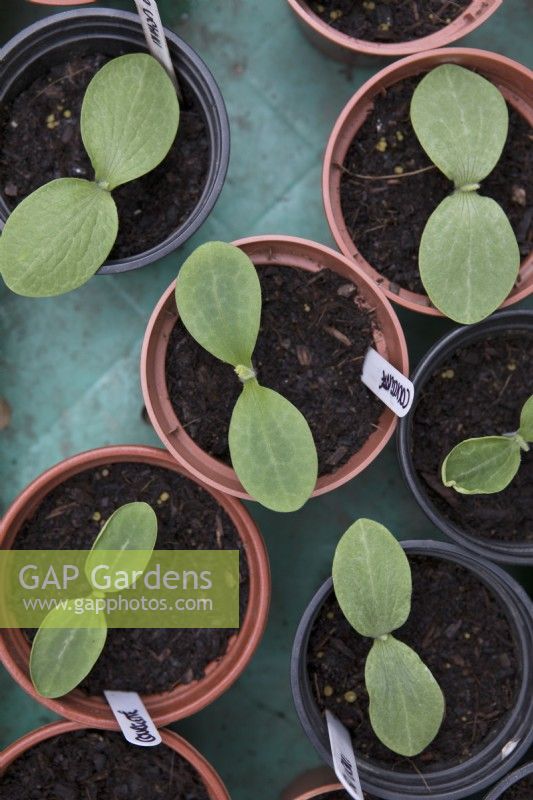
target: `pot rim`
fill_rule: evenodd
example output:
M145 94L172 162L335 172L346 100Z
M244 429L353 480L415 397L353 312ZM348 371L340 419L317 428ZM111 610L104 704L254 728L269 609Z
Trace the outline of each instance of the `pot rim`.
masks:
M356 756L362 786L368 793L390 800L397 800L399 791L408 800L460 800L490 785L509 770L527 751L533 742L533 694L531 690L533 671L531 656L533 649L533 603L523 588L502 568L455 545L435 540L405 540L399 542L408 554L428 555L454 562L470 570L486 585L502 605L514 634L517 650L517 657L522 667L522 677L513 708L494 737L467 761L443 769L425 773L420 784L416 784L417 774L400 773L380 767ZM298 625L292 649L290 673L291 688L296 712L304 731L323 760L331 766L332 762L329 747L324 744L328 734L317 733L314 725L318 719L323 732L325 727L319 712L309 689L305 656L313 623L324 601L334 588L331 576L322 583L309 602ZM507 753L505 747L515 742L518 727L521 737ZM470 766L469 774L464 778L465 764ZM523 719L517 718L524 707ZM427 779L432 781L431 787L427 786Z
M454 63L471 67L479 66L481 72L486 72L489 66L513 77L506 80L501 76L498 85L493 76L489 78L502 92L509 103L527 120L533 125L533 104L529 98L533 90L533 72L518 62L493 52L472 48L457 48L426 51L408 56L385 67L366 81L345 105L333 126L325 151L322 174L322 196L327 221L334 240L343 254L356 263L371 277L390 300L412 311L433 316L445 317L438 309L431 305L428 296L402 288L391 290L391 282L366 260L351 237L346 227L338 193L340 182L340 172L334 165L342 163L350 144L367 117L362 114L371 110L374 96L384 87L388 87L441 63ZM516 303L533 293L533 249L521 262L517 283L500 308Z
M188 473L164 450L142 445L120 445L92 449L67 458L47 470L31 482L16 498L6 512L0 524L0 548L10 547L21 525L33 512L50 490L69 477L84 470L111 462L136 461L171 470L188 478L208 492L229 516L243 543L249 568L249 599L243 622L237 634L230 639L227 650L220 658L207 666L205 678L186 684L178 685L170 691L141 696L147 709L157 726L162 726L194 714L215 700L235 682L249 663L261 639L267 624L271 589L270 569L266 547L258 528L245 507L237 499L216 491L202 483ZM20 629L1 629L0 634L0 660L20 687L38 702L61 716L85 725L117 730L118 724L110 708L103 697L86 694L77 689L58 699L44 698L36 692L29 676L28 665L30 646Z
M214 768L201 753L186 740L173 731L163 728L160 732L164 744L169 747L188 762L198 773L210 796L211 800L230 800L229 794L219 775ZM70 721L57 721L33 730L27 733L8 746L0 755L0 775L19 757L34 746L51 738L75 731L100 729Z
M324 39L339 50L351 55L362 54L381 57L401 57L419 52L436 49L445 46L470 33L486 21L502 4L503 0L472 0L471 4L462 11L456 19L438 31L420 38L394 43L382 43L356 38L333 28L313 12L306 0L288 0L290 7L299 20L315 34Z
M485 800L499 800L505 791L520 780L528 775L533 774L533 760L522 765L511 773L507 775L495 786L492 789L485 798Z
M533 332L533 310L519 309L500 312L475 325L457 327L440 338L426 353L418 364L411 378L415 388L415 401L409 412L399 423L397 434L397 452L400 469L406 484L420 507L432 523L446 535L462 546L478 555L501 563L533 565L533 544L525 541L516 543L497 540L478 538L464 530L443 515L431 500L414 467L411 449L413 426L417 403L416 399L419 393L441 361L458 348L494 333L517 330L528 328Z
M245 491L232 468L203 451L183 429L173 409L166 389L165 360L168 336L177 318L174 296L175 281L173 281L157 303L146 328L141 357L141 383L145 404L154 429L165 447L179 463L203 482L221 491L243 499L252 499ZM355 283L365 299L371 298L380 322L380 331L376 345L403 374L408 374L408 351L402 327L392 306L372 281L347 258L328 247L310 240L292 236L270 235L239 239L233 243L244 249L251 258L256 257L258 264L290 262L286 265L316 271L321 268L329 268ZM397 418L391 410L384 406L378 429L372 433L358 453L353 454L347 463L331 474L321 476L313 493L313 497L329 492L355 477L373 461L389 441L396 426Z
M188 218L162 241L146 250L121 259L108 259L95 274L100 275L112 274L138 269L156 261L173 252L192 236L205 221L213 209L223 188L229 163L230 149L230 137L229 120L222 93L210 69L197 52L179 36L168 28L163 27L173 62L183 61L179 69L202 110L209 138L209 164L201 196ZM108 25L115 24L123 28L122 41L134 45L137 37L139 46L147 51L139 15L131 12L101 7L85 7L52 14L26 27L0 48L0 64L6 71L9 58L26 46L24 69L20 68L14 77L18 77L37 58L43 58L64 41L83 40L82 31L69 32L68 23L83 25L86 21L91 30L91 36L98 38L98 22ZM11 211L0 194L0 227L2 229ZM42 52L35 56L35 36L42 37ZM119 37L111 30L102 30L100 34L110 39ZM59 37L57 41L50 40L54 33Z

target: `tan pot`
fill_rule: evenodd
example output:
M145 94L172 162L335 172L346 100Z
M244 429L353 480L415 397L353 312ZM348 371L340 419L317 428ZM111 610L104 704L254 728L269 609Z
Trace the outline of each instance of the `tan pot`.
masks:
M191 764L199 774L203 782L211 800L230 800L230 796L220 777L210 764L192 745L172 731L168 730L161 730L162 742ZM5 749L0 755L0 775L19 757L36 745L53 737L83 729L87 727L74 722L56 722L30 732Z
M230 517L243 543L248 561L250 594L244 621L238 633L230 640L227 651L219 660L208 665L204 679L185 685L179 685L165 693L143 696L143 701L154 722L160 727L195 713L214 701L234 683L246 667L259 643L267 622L271 589L268 556L261 534L244 506L233 498L203 486ZM164 450L144 446L124 445L96 449L69 458L48 470L31 483L18 497L7 511L0 525L0 548L7 549L15 547L17 534L23 524L50 491L68 478L82 471L108 463L124 461L146 463L171 470L191 478ZM29 675L30 645L20 629L1 629L0 634L0 659L15 681L37 701L59 715L88 727L118 729L118 725L104 697L90 696L76 689L59 699L44 698L35 691Z
M340 250L363 270L384 291L388 298L413 311L436 316L443 315L431 305L428 296L403 289L392 291L389 282L359 252L347 229L342 212L340 197L341 168L350 145L373 107L373 102L378 93L402 80L423 73L443 63L453 63L478 71L496 85L510 104L533 126L533 73L522 65L498 54L474 49L452 48L409 56L383 69L361 87L344 108L334 126L325 152L322 181L323 201L328 222L334 238ZM516 303L533 292L533 252L522 263L516 285L501 307Z
M329 767L318 767L304 773L296 778L283 792L281 796L281 800L311 800L324 794L331 792L342 790L343 786L339 782L334 773Z
M362 57L398 58L411 54L443 47L472 32L490 17L497 9L504 0L472 0L471 4L450 24L438 31L428 36L404 42L394 43L386 43L372 42L352 37L333 28L312 11L307 0L287 0L308 39L327 55L338 60L352 64L360 62Z
M166 385L165 363L168 340L178 316L174 295L175 280L167 289L156 306L147 326L141 357L141 380L145 404L152 423L164 446L183 467L203 482L222 492L250 500L232 468L203 451L192 439L180 423L171 404ZM263 236L238 240L235 244L245 251L257 267L277 263L316 272L325 267L356 284L360 293L368 305L375 309L380 328L375 345L379 352L404 374L408 375L408 353L402 328L392 307L373 281L366 276L360 268L341 255L329 248L309 240L286 236ZM352 455L348 462L333 473L319 478L312 496L317 496L333 490L350 480L365 469L376 457L389 440L396 426L397 418L393 412L384 407L376 429L358 452Z

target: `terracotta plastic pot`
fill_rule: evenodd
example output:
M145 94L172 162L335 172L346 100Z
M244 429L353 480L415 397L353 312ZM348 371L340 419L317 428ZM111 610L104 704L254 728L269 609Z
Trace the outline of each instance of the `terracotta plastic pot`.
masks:
M349 63L357 63L361 61L361 56L396 58L411 54L443 47L472 32L490 17L501 4L503 0L473 0L453 22L433 34L409 41L394 43L380 43L355 38L335 29L315 14L306 0L287 0L309 40L327 55L338 60Z
M443 769L409 773L385 767L356 755L359 775L363 789L373 796L387 800L457 800L471 796L490 785L508 772L527 752L533 741L533 608L531 600L521 586L501 568L480 557L451 544L428 540L400 542L407 554L431 556L457 564L469 570L488 587L500 604L512 630L520 671L520 682L514 706L494 732L492 738L470 758ZM330 577L321 586L311 600L301 619L294 640L291 662L291 686L296 710L304 731L324 762L333 765L327 729L324 717L316 703L307 668L307 652L311 630L323 604L333 591L333 583Z
M0 49L0 105L22 91L52 65L76 55L99 52L113 57L125 52L147 51L147 47L139 16L133 13L111 9L89 8L61 12L45 18L24 29ZM194 95L204 117L208 133L210 154L205 184L200 198L188 218L161 242L147 250L125 258L109 260L98 270L98 274L119 273L143 267L161 258L179 247L194 234L210 214L222 190L229 162L230 140L228 117L220 90L213 76L199 55L175 33L165 28L165 33L170 53L181 84ZM0 194L0 229L5 224L10 212L4 198Z
M209 795L210 800L230 800L230 796L220 777L211 765L191 744L174 732L169 730L160 730L161 735L164 745L169 747L188 762L199 774ZM87 727L74 722L55 722L30 732L6 748L0 755L0 776L15 760L35 746L51 738L75 731L83 730Z
M533 774L533 762L530 762L523 765L508 775L501 781L489 792L485 798L485 800L500 800L500 798L504 798L505 792L512 786L526 777Z
M178 318L174 295L175 280L167 289L158 303L149 321L144 340L141 358L141 380L145 404L152 423L163 444L179 463L203 482L223 492L245 499L251 499L242 486L233 469L205 452L194 442L180 423L172 406L166 385L165 364L168 339ZM327 268L356 284L363 299L375 311L380 330L375 342L376 349L405 375L408 370L408 354L402 328L391 305L368 277L348 260L328 247L300 238L284 236L262 236L239 240L235 242L252 260L256 266L277 264L299 268L312 272ZM397 419L393 412L384 407L376 429L358 452L352 455L348 462L333 473L319 478L313 496L329 492L355 477L373 461L389 440L396 426Z
M405 58L380 71L360 88L343 109L334 126L325 152L322 181L323 200L328 223L339 249L359 266L384 291L388 298L413 311L431 315L442 316L441 312L432 306L427 296L395 287L370 264L358 250L348 231L342 211L340 195L341 169L350 146L372 109L375 97L383 90L401 81L428 71L443 63L454 63L470 69L475 69L497 86L511 106L533 126L533 73L522 65L498 54L475 49L452 48L422 53ZM502 306L507 306L523 299L533 292L533 251L522 263L516 285Z
M484 557L503 563L528 565L533 565L533 543L524 540L516 542L478 537L460 527L442 514L429 495L425 482L421 478L415 468L412 455L413 443L413 428L417 399L406 416L400 421L397 438L398 457L403 477L418 504L427 516L442 532L462 546ZM498 313L475 325L456 328L437 341L430 349L419 363L412 377L415 389L415 398L419 396L428 380L444 361L459 348L470 345L493 334L533 332L533 310L513 310Z
M326 767L318 767L299 776L284 790L281 796L281 800L312 800L326 793L342 790L343 788L332 770Z
M228 515L235 526L244 546L249 568L249 597L247 610L239 632L230 640L227 651L219 660L208 665L204 679L185 685L179 685L168 692L142 696L145 705L155 723L160 727L193 714L215 700L234 683L246 667L259 643L267 622L270 597L270 576L268 556L261 534L243 505L234 499L203 486ZM16 548L16 534L50 491L67 479L80 472L106 464L120 462L140 462L171 470L194 480L163 450L144 446L124 445L96 449L69 458L48 470L31 483L18 497L7 511L0 525L0 545L1 549ZM90 727L117 729L118 725L103 696L90 696L77 689L58 699L44 698L35 691L29 675L30 645L20 629L2 629L0 633L0 659L17 683L37 701L61 716Z

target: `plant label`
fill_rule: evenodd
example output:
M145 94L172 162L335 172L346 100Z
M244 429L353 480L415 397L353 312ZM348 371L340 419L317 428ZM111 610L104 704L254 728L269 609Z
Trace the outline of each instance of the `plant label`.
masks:
M164 68L178 91L178 83L170 55L161 19L156 0L135 0L148 47L151 54Z
M138 694L134 692L115 691L107 690L104 693L124 736L129 743L143 747L152 747L160 744L162 740L158 730L151 718Z
M399 417L405 416L410 409L414 398L414 386L410 380L394 367L373 348L368 349L363 366L362 381L373 393Z
M354 753L350 735L345 727L336 716L326 709L326 717L333 761L335 773L337 777L353 800L365 800L360 782Z

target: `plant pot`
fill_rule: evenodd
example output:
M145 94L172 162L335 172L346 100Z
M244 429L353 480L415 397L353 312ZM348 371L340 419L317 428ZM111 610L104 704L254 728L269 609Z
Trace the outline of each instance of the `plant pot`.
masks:
M165 361L169 337L178 317L174 296L175 280L165 292L152 313L145 335L141 359L141 380L145 404L152 423L163 444L178 462L203 482L223 492L250 500L232 468L203 451L190 437L178 419L170 401L165 377ZM398 370L405 374L408 367L408 356L404 336L399 322L390 304L372 282L362 272L345 258L329 248L308 240L285 236L264 236L237 240L236 244L259 266L276 263L316 273L324 267L356 284L363 299L375 311L380 330L375 346ZM384 407L376 429L358 452L352 455L348 462L331 474L319 478L313 496L324 494L351 480L372 462L390 439L396 425L396 417L393 412Z
M0 104L10 99L25 89L47 68L75 54L85 54L97 51L113 57L125 52L147 51L146 44L138 14L110 9L95 8L67 11L52 15L28 27L9 41L0 52ZM187 219L158 244L143 252L124 258L106 261L97 274L124 272L146 266L178 248L195 233L210 213L223 187L229 159L230 143L228 118L221 93L209 69L193 49L171 31L164 28L171 56L181 83L196 99L205 121L209 138L210 160L204 187L198 203ZM4 225L11 211L0 195L0 228Z
M432 50L445 46L470 33L486 21L497 9L503 0L472 0L471 4L461 12L459 16L444 28L432 34L413 40L395 43L381 43L355 38L333 28L312 11L307 0L288 0L290 6L308 39L328 56L347 63L356 64L361 62L362 57L398 58L423 51Z
M400 796L406 800L458 800L485 788L511 769L527 751L533 741L533 673L531 659L533 644L533 619L531 601L523 589L502 569L453 545L435 541L407 541L401 543L408 555L428 555L457 564L467 569L486 586L504 610L515 640L521 671L520 685L514 706L491 740L476 753L462 763L439 770L402 772L380 766L376 763L356 755L361 785L371 794L386 800L396 800ZM324 718L315 700L307 668L307 654L311 630L322 606L333 592L332 578L324 582L310 602L299 624L294 641L291 664L291 686L297 713L306 734L324 761L332 765L327 729Z
M332 770L326 767L318 767L298 776L284 791L281 796L281 800L311 800L329 792L341 791L343 788Z
M502 563L525 564L533 564L533 542L510 542L477 536L463 529L457 524L444 516L430 496L426 485L415 468L413 458L413 428L417 405L416 399L412 408L400 423L397 440L399 461L404 478L419 505L432 522L445 534L462 546L477 554ZM506 331L510 332L533 331L533 311L513 311L501 312L474 326L465 326L454 329L439 340L428 352L418 365L412 377L415 388L415 398L419 397L424 387L437 368L457 349L485 338L488 334Z
M246 509L235 499L202 486L227 513L244 545L249 571L249 595L246 613L238 634L230 639L226 652L220 659L207 665L204 677L188 684L178 685L168 692L143 696L143 701L156 725L162 726L195 713L215 700L235 682L250 660L262 636L267 622L270 594L270 577L267 553L261 535ZM112 463L123 462L139 462L166 469L190 477L165 451L150 447L125 445L95 449L69 458L48 470L31 483L18 497L6 512L0 528L0 546L4 549L14 548L17 535L23 524L34 512L48 493L67 479L85 470ZM16 682L36 700L59 715L87 726L110 729L118 729L115 718L103 696L91 696L76 689L58 700L41 697L35 690L29 676L30 645L20 629L2 629L0 633L0 659Z
M198 773L203 782L211 800L230 800L229 794L220 777L208 761L189 743L171 730L160 730L161 736L164 745L170 748L179 756L186 760ZM76 731L83 730L85 726L72 722L61 721L53 723L37 729L27 734L6 748L0 755L0 774L4 772L15 760L37 745L53 737L70 733Z
M498 800L504 797L505 792L512 786L526 777L526 776L533 775L533 762L524 764L501 780L486 796L484 800Z
M342 166L351 144L373 107L374 101L380 92L406 79L428 71L443 63L452 63L478 71L495 85L502 93L507 101L529 124L533 124L533 74L523 66L501 55L480 50L461 48L452 48L413 55L386 67L369 80L360 88L343 109L335 124L329 139L324 159L322 182L323 199L328 223L339 249L379 285L389 299L413 311L429 315L442 316L441 312L431 305L427 295L400 288L378 272L359 251L348 230L343 214L340 197ZM516 284L502 306L513 304L527 297L533 290L533 251L522 262Z

